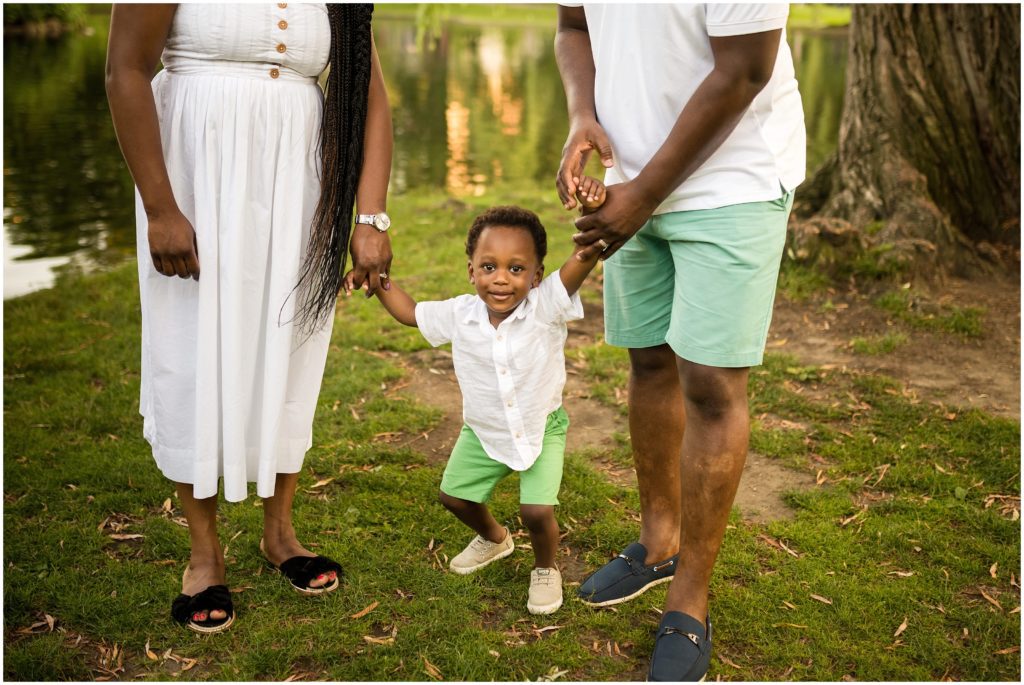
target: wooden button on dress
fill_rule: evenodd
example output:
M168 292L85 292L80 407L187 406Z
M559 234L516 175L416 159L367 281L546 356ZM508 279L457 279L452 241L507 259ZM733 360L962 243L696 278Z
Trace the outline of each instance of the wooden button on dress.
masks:
M269 72L270 77L274 79L278 78L280 74L279 70L276 68L272 68Z
M283 30L287 29L288 25L287 21L283 20L282 20L278 22L278 25L279 29Z
M277 45L276 49L279 53L283 53L286 51L286 47L283 43Z
M277 4L278 8L284 9L287 8L287 3L279 3Z

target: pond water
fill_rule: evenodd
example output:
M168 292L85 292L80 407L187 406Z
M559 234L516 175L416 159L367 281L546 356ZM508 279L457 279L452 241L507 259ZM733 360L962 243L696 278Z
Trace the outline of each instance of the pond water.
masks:
M442 189L455 196L476 195L504 184L530 182L547 188L556 170L566 131L565 101L553 53L554 25L515 26L439 20L430 37L414 19L382 16L375 20L375 37L392 104L396 142L392 186L394 195L422 188ZM120 263L134 256L133 185L117 146L104 94L104 68L108 18L92 15L88 33L47 41L4 36L3 191L4 299L52 285L56 273L69 269L93 269ZM842 103L847 48L846 31L792 31L789 35L804 103L808 132L808 166L812 170L834 149Z

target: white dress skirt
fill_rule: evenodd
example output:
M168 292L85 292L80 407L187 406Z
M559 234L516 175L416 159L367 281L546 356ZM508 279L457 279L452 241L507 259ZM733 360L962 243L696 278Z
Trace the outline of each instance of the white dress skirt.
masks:
M317 78L329 60L330 32L325 5L271 3L222 5L180 4L162 56L163 70L152 80L166 165L177 204L195 228L201 272L199 282L158 274L149 255L146 213L136 192L138 259L142 312L141 410L145 433L160 471L171 481L193 484L195 498L215 497L221 477L227 501L245 500L252 481L259 497L273 497L277 473L297 473L312 442L312 425L331 333L330 325L309 337L294 320L297 296L295 289L320 188L318 144L323 100Z

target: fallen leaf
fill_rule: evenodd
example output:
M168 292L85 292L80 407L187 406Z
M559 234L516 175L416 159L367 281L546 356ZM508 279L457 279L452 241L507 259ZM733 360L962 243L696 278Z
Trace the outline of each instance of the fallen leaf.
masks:
M741 669L742 667L722 655L718 655L718 659L722 662L736 669Z
M172 500L168 497L164 502L161 508L163 512L164 511L170 513L172 510Z
M500 653L494 650L488 650L489 654L496 658L500 658Z
M380 638L372 636L368 636L364 635L363 639L369 643L376 644L385 645L394 644L394 637Z
M151 660L158 660L157 655L151 651L150 646L150 642L148 638L144 650L147 657Z
M833 604L832 600L822 596L813 593L809 595L811 598L816 600L825 604L831 605Z
M897 637L903 633L907 629L908 625L908 621L906 617L905 617L902 622L896 630L893 635L893 637Z
M421 655L422 661L423 659L425 669L428 675L437 680L443 680L443 677L441 673L434 665L429 662L425 656Z
M189 670L195 666L198 662L198 659L188 658L183 659L183 664L180 670L185 671Z
M379 605L379 601L374 601L369 605L362 610L350 616L350 619L357 619L361 618L365 616L375 609Z
M52 632L55 624L55 618L48 614L44 614L45 621L48 627L48 632Z
M979 591L983 598L996 607L1000 611L1005 611L1001 605L997 600L986 593L983 589L979 588Z
M551 631L559 630L562 626L554 625L550 625L552 626L547 626L539 629L535 629L534 632L539 635L546 632Z
M894 575L901 578L910 577L916 574L910 571L891 571L886 575Z
M1008 654L1015 653L1020 651L1020 646L1014 646L993 652L994 655L1003 655Z
M796 610L797 607L791 603L787 601L783 601L783 605L788 608L792 610Z
M246 586L242 585L244 586L239 586L234 588L230 588L230 592L235 594L243 592L250 589L255 589L254 586Z
M117 533L108 535L112 539L120 541L131 540L136 539L140 539L144 538L144 534L115 534Z
M998 562L994 563L993 563L989 570L990 575L993 579L997 578L997 574Z
M789 627L794 628L805 629L809 626L790 623L778 623L771 626L774 627Z
M310 489L316 489L324 486L334 481L335 480L334 476L329 478L323 479L318 481L313 485L312 485Z
M1021 607L1019 606L1007 613L1012 614L1020 613L1021 609Z

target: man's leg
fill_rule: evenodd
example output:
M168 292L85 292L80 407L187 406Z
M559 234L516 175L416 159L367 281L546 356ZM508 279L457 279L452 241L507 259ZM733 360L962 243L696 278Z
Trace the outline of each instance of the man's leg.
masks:
M747 394L748 368L714 368L679 359L678 363L687 423L682 450L680 553L678 566L667 596L666 611L678 611L703 621L708 609L708 586L714 564L723 540L728 518L744 465L749 441L749 420Z
M647 565L667 559L679 551L680 512L680 452L684 437L685 415L676 355L666 343L655 347L630 349L630 376L628 393L629 425L640 499L641 523L640 542L647 550Z

